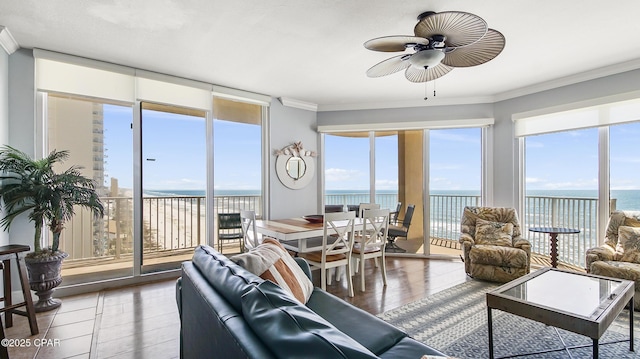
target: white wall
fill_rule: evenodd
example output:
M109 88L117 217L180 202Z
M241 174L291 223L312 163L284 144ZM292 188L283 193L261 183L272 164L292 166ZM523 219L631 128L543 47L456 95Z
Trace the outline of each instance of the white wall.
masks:
M454 105L443 106L435 106L404 108L383 109L339 111L318 112L318 125L366 124L404 122L436 121L449 120L493 118L493 108L492 104L475 104L471 105L453 106Z
M276 157L272 152L301 140L305 149L318 152L318 138L316 130L316 112L283 106L278 100L274 99L271 104L270 117L270 152L268 169L270 184L270 193L269 210L271 219L287 218L318 213L317 193L319 184L318 177L319 171L317 157L314 177L307 187L295 190L289 189L282 184L275 173L275 163Z
M8 144L21 150L30 155L34 155L35 143L35 82L34 59L31 50L21 49L9 56L9 99ZM33 245L34 226L23 214L22 218L14 219L9 233L10 243L15 244Z

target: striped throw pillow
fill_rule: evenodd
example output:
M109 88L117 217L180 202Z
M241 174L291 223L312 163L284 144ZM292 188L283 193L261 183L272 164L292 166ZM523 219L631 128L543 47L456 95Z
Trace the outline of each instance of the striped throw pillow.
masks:
M263 279L271 281L290 293L301 303L306 304L313 291L313 285L311 281L305 274L300 267L286 250L282 246L277 239L270 238L265 238L261 244L248 252L231 257L230 259L249 271L259 276Z

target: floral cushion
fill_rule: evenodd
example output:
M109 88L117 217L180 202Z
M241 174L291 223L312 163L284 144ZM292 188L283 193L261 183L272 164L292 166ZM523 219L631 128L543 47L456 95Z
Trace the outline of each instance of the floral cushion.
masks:
M618 243L616 249L616 255L620 261L636 263L640 263L640 227L620 226L618 229Z
M491 245L512 247L512 236L514 227L512 223L506 223L489 221L478 218L476 221L475 243L481 245Z

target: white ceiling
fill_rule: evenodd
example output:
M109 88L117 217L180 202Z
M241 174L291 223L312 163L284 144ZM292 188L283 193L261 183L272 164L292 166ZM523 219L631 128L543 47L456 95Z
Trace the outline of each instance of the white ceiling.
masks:
M408 82L401 72L381 78L368 78L364 73L370 66L396 54L368 51L361 44L372 38L390 35L412 35L417 15L425 11L463 11L473 13L485 19L490 26L506 36L506 48L497 58L480 66L456 69L436 81L437 95L429 104L492 101L532 91L640 67L640 1L636 0L443 0L190 0L76 0L54 1L30 0L0 0L0 24L7 28L21 47L46 49L183 77L278 97L286 97L317 104L323 110L424 104L425 85ZM429 96L433 94L433 82L428 85Z

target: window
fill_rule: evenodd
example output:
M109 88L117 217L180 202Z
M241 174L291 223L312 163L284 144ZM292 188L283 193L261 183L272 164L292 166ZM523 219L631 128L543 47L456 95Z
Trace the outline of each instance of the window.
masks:
M191 110L180 107L143 103L142 108L142 225L142 272L147 273L155 271L179 268L180 263L185 260L189 260L195 247L206 242L206 207L205 203L206 185L206 115L204 111Z
M258 219L263 213L262 180L263 176L262 169L263 156L262 149L263 113L262 106L258 105L218 98L214 98L213 142L214 146L214 196L216 213L237 213L243 210L254 210ZM234 249L225 247L225 253L240 252L239 246Z
M431 253L459 255L461 247L458 241L460 230L460 223L464 206L480 206L482 167L481 128L464 128L462 129L429 130L429 182L430 214L430 247Z
M133 140L131 127L133 112L130 106L106 103L84 98L42 94L46 98L47 110L47 136L48 152L54 149L69 151L70 157L65 164L65 169L72 165L80 165L84 176L94 179L99 194L105 208L105 217L96 220L87 210L76 209L76 215L67 225L61 236L61 249L70 255L63 263L62 273L65 279L65 285L132 275L133 259L133 169L132 160Z

